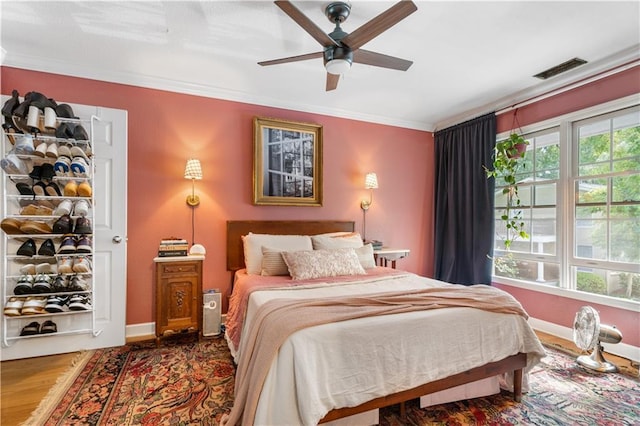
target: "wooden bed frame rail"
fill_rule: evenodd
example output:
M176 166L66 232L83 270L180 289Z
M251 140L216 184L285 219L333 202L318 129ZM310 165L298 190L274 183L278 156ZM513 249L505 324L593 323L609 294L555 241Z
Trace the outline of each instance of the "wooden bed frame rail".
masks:
M526 353L519 353L499 361L490 363L476 368L404 391L371 400L355 407L347 407L333 410L320 420L320 424L378 408L400 403L426 395L501 374L513 371L514 375L514 400L520 403L522 395L522 385L523 369L526 365L527 357Z

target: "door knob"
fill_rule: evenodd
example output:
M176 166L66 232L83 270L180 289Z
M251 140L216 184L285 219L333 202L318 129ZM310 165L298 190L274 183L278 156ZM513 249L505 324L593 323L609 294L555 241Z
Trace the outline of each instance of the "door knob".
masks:
M122 237L120 236L114 236L112 239L113 243L118 244L122 242Z

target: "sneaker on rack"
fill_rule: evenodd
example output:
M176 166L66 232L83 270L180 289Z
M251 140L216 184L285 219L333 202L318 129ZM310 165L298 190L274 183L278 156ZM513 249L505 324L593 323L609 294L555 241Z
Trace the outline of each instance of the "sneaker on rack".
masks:
M73 263L72 259L69 257L62 257L58 259L58 265L57 269L59 274L71 274L73 271L72 267Z
M58 254L66 254L75 253L77 249L76 248L76 241L75 236L71 235L66 235L63 239L58 250ZM60 264L59 266L59 271L60 269Z
M36 278L33 286L34 290L38 293L51 293L53 289L52 284L52 280L50 276L43 274L39 274Z
M73 267L72 268L74 272L79 273L87 273L91 272L92 268L91 260L88 257L84 256L80 256L74 259Z
M76 248L77 253L92 253L92 242L91 238L85 235L81 235L77 241Z
M91 310L92 306L89 298L85 295L75 295L70 298L68 306L70 310L77 311L82 311Z
M69 280L68 287L70 291L89 291L91 287L90 282L78 275L73 275Z
M45 310L50 313L58 313L63 312L69 308L65 308L69 300L69 296L53 295L55 296L50 296L47 300L46 307L45 305Z

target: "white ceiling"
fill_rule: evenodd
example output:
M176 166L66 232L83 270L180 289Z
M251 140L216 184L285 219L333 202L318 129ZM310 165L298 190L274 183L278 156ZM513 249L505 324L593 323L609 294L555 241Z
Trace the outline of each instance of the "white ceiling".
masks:
M321 59L264 67L256 62L321 51L322 47L271 1L65 2L0 1L1 30L0 46L4 49L4 65L318 113L425 130L431 130L487 112L630 61L637 62L640 56L640 1L498 2L416 1L419 10L368 43L362 48L415 61L407 73L357 64L341 79L337 90L325 93L325 72ZM349 33L392 6L396 1L352 1L351 15L341 27ZM327 1L292 1L296 6L327 33L334 27L323 14ZM576 56L590 63L544 82L531 76Z

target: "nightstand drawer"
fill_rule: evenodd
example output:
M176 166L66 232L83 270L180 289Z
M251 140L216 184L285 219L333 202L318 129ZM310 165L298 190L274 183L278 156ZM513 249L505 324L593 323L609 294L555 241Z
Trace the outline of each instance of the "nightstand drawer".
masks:
M182 263L178 264L165 264L161 266L163 274L171 273L175 273L198 272L198 265L194 263Z

